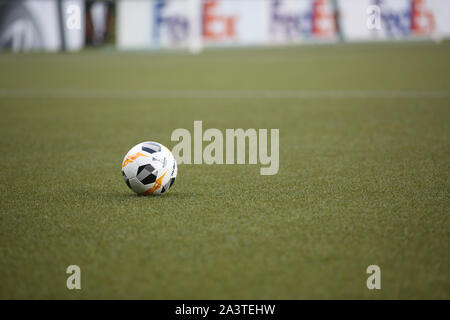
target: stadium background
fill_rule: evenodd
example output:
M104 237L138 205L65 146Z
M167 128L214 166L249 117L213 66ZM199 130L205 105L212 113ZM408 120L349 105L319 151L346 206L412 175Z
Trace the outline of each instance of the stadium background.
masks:
M450 73L450 0L284 0L146 1L29 0L25 1L0 1L0 100L1 119L0 254L0 298L254 298L277 299L330 298L450 298L449 253ZM170 134L176 127L192 130L193 120L202 120L205 128L280 128L280 171L276 176L261 177L258 166L181 165L176 186L162 198L135 197L121 180L120 163L128 148L139 142L152 139L171 147ZM67 290L65 268L74 263L82 269L82 291ZM375 263L382 269L382 290L367 290L365 269Z
M87 44L98 45L107 42L114 43L118 49L157 49L188 48L195 53L205 47L284 45L288 44L420 39L432 39L440 41L450 36L450 5L448 1L436 0L247 0L240 1L226 0L213 1L193 0L158 0L94 1L73 0L13 1L3 0L0 4L2 19L0 47L10 47L14 50L80 50Z

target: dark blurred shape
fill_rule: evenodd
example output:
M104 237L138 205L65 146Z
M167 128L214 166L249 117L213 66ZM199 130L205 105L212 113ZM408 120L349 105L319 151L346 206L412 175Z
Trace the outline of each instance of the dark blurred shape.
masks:
M110 44L114 43L115 33L115 2L108 0L105 1L101 0L87 0L85 8L86 16L86 45L100 46L106 44Z
M22 51L29 51L33 49L39 49L43 47L43 36L38 23L33 15L27 7L24 2L20 1L0 2L0 48L9 49L15 52Z

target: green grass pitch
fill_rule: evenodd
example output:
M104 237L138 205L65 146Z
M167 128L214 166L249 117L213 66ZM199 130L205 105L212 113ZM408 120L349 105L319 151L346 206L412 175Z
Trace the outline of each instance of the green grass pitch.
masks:
M450 166L450 44L412 43L297 47L265 49L210 50L196 56L180 53L90 51L74 54L0 54L0 148L1 152L0 189L0 298L104 298L187 299L422 298L450 299ZM276 176L260 176L260 165L180 165L177 182L167 195L159 197L137 197L127 188L121 177L121 160L131 146L150 139L172 147L171 132L178 127L193 130L193 120L203 120L203 128L280 128L280 170ZM372 264L381 266L382 290L366 289L366 267ZM66 289L66 268L73 263L81 267L82 290ZM275 96L257 95L268 90Z

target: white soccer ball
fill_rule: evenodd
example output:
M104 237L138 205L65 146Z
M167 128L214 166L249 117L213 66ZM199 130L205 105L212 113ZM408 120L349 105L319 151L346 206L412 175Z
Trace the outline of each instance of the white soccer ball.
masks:
M174 184L177 174L177 163L171 151L160 143L150 141L141 143L135 146L126 154L122 163L122 172L124 180L128 187L138 194L146 195L151 194L162 194L168 191L170 187Z

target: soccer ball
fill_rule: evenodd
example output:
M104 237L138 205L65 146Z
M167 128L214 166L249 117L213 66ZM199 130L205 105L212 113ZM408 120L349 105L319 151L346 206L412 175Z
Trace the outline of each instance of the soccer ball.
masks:
M143 142L135 146L126 154L122 163L122 173L124 180L128 187L136 193L144 195L153 194L162 194L168 191L170 187L174 184L177 174L177 163L171 151L160 143L149 141L151 142Z

